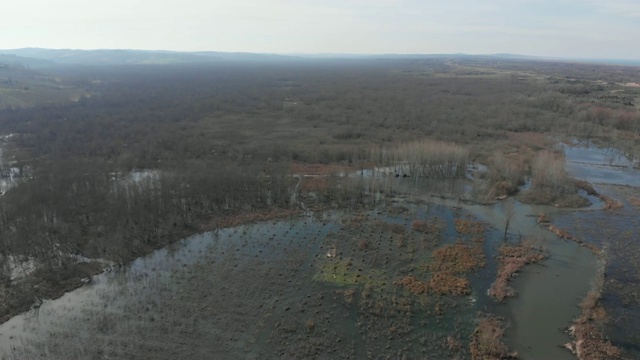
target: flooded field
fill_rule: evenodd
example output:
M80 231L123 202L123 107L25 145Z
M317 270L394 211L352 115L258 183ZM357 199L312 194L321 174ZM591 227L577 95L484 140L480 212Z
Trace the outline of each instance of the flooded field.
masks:
M14 318L0 328L0 344L4 350L3 359L46 358L135 358L170 359L186 355L190 358L209 358L213 352L220 358L324 358L451 357L468 358L469 338L475 327L477 310L486 310L490 303L485 294L496 268L490 253L501 238L497 231L480 225L472 230L461 229L454 220L476 223L467 212L438 205L408 203L356 214L332 212L281 221L241 226L192 237L135 262L130 267L99 275L92 283L57 300L44 302L40 308ZM457 247L476 250L456 252ZM445 256L433 255L438 248Z
M330 212L282 221L241 226L195 236L134 262L129 268L111 271L95 278L91 284L11 320L0 327L0 343L5 351L4 359L75 357L146 358L162 359L190 353L190 358L207 358L213 351L222 358L379 358L394 357L469 358L469 343L480 311L499 314L509 319L508 342L526 359L540 355L571 359L570 353L557 346L569 339L557 328L566 327L578 312L574 302L588 290L591 253L573 243L553 240L551 233L541 230L527 205L517 204L512 234L540 237L541 245L550 248L551 259L526 271L513 283L520 296L501 305L486 295L497 271L496 253L504 239L500 226L502 205L461 207L400 200L390 206L356 214Z
M601 194L622 200L624 208L605 212L595 196L591 207L579 210L525 205L512 198L488 206L459 201L470 187L462 181L439 184L392 177L387 180L400 196L388 199L374 209L351 212L332 211L314 212L281 220L232 227L190 237L125 266L94 277L90 284L15 317L0 326L0 359L163 359L190 358L251 359L310 358L314 359L399 358L470 359L478 325L484 314L496 314L504 318L506 344L522 359L575 359L574 355L561 345L572 341L565 330L580 313L579 303L594 286L599 260L589 248L560 238L537 222L539 214L546 214L553 223L586 241L604 247L607 261L603 304L611 320L606 331L614 343L638 358L640 287L638 247L640 191L630 182L595 184ZM522 268L509 283L517 295L499 302L487 294L499 272L501 246L528 243L545 258ZM591 153L568 152L568 169L577 179L595 179L593 168L614 172L605 163L572 161L594 155L594 149L584 148Z

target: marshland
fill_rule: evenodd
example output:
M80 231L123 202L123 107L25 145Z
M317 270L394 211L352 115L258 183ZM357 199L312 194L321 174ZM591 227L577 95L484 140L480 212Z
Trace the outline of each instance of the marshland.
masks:
M210 359L337 359L435 358L440 359L631 359L640 356L639 230L640 208L640 89L625 84L640 82L639 67L456 56L439 58L258 61L155 65L50 66L34 70L14 65L1 68L30 86L5 86L4 93L16 93L0 104L0 187L0 359Z

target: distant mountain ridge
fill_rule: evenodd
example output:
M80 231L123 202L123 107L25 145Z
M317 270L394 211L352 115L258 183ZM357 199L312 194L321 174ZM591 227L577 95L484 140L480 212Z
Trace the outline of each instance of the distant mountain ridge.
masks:
M33 48L21 48L23 49L0 50L0 62L18 64L25 66L43 67L64 64L97 65L155 64L194 63L199 63L219 61L280 61L296 58L291 56L271 54L212 52L205 51L199 52L182 52L158 50L101 49L93 50L55 49Z
M89 65L162 64L193 63L230 62L259 62L290 61L316 59L429 59L456 58L478 58L512 60L575 62L580 62L604 64L640 66L640 60L566 58L523 55L506 53L488 54L466 54L462 53L444 54L348 54L332 53L304 54L300 53L284 54L203 51L189 52L158 50L106 49L86 50L64 49L25 48L20 49L0 50L0 63L30 67L45 67L68 64Z

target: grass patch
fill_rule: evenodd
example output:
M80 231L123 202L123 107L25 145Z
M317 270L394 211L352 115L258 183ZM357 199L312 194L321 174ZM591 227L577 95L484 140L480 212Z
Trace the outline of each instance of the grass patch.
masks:
M385 272L377 269L365 270L359 269L354 267L351 259L344 259L328 258L320 264L313 278L316 281L327 283L339 286L352 286L366 284L377 286L382 286L386 284L385 279Z

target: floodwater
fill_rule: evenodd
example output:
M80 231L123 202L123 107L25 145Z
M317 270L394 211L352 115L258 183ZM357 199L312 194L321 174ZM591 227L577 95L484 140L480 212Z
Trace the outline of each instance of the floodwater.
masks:
M606 196L619 200L624 204L623 208L610 211L591 211L579 212L557 216L554 222L571 233L587 242L592 243L604 248L607 254L606 275L602 298L602 303L610 319L605 330L613 343L621 347L629 358L640 358L640 274L638 270L640 266L640 206L640 172L637 168L637 162L622 156L614 150L588 145L565 150L568 172L574 177L592 182L596 190Z
M457 241L472 241L457 233L452 220L471 216L466 211L433 204L412 204L399 200L393 204L355 215L336 212L310 214L305 217L240 226L194 236L139 259L127 267L98 275L91 283L56 300L45 301L40 308L15 317L0 326L0 359L44 358L48 359L89 358L207 359L214 355L219 359L324 358L450 357L453 351L447 345L448 338L454 339L464 345L455 352L464 359L468 357L468 339L475 326L476 313L491 304L485 293L496 270L490 258L486 267L467 275L473 283L471 294L460 296L415 295L392 283L406 276L427 278L429 257L435 247ZM411 230L414 219L433 221L440 230L428 236ZM487 229L482 235L486 237L485 250L490 251L500 238L498 230Z
M388 175L384 181L392 183L391 188L400 193L409 194L419 199L444 205L450 208L460 208L482 221L486 222L496 229L504 230L507 208L513 213L508 231L508 238L512 241L519 239L534 239L543 243L549 251L549 258L541 263L527 266L512 283L518 294L517 298L507 300L505 305L491 304L490 309L510 321L506 334L508 345L519 354L520 359L575 359L574 355L561 346L571 340L565 331L579 315L578 304L592 287L592 282L596 274L596 258L591 251L573 242L559 239L537 223L537 216L543 213L553 218L557 216L570 216L577 212L591 212L602 208L603 202L596 197L583 193L593 204L587 209L560 209L550 206L540 206L524 204L512 198L490 205L469 204L459 200L471 191L470 184L458 180L445 182L441 180L408 178L394 178ZM494 255L502 237L499 236L492 250Z
M512 319L513 325L507 336L510 344L519 354L521 359L570 359L574 358L567 350L557 346L570 341L569 335L559 330L569 326L579 314L577 306L580 300L591 288L591 280L595 276L596 259L590 251L573 243L553 239L549 245L550 258L542 264L535 264L524 269L514 286L518 294L518 298L508 303L507 318Z
M578 315L580 299L590 290L596 271L596 259L589 250L559 238L537 225L536 216L545 212L555 223L587 241L606 246L609 259L603 303L614 320L607 330L613 341L633 355L639 333L640 280L637 270L640 258L637 208L625 201L626 208L612 213L599 210L601 202L582 210L527 205L510 198L492 205L476 205L435 196L445 194L455 199L469 192L469 185L463 181L426 181L388 176L383 187L403 196L388 200L374 210L353 214L331 211L283 220L246 225L193 236L139 259L125 267L94 277L92 283L55 300L45 301L40 308L15 317L0 326L0 359L44 358L49 359L88 358L208 359L214 354L221 359L324 358L469 358L468 343L478 311L496 313L508 319L507 343L523 359L575 359L562 345L571 339L563 332ZM392 283L405 276L426 277L432 249L461 239L452 220L462 218L488 222L483 245L487 266L464 276L471 280L471 295L460 296L413 296ZM506 213L513 211L507 241L534 238L548 248L549 260L526 267L512 283L519 296L499 305L485 294L498 271L495 257L503 239ZM636 186L634 169L611 162L591 147L566 149L569 173L584 180L618 179L616 183ZM410 229L414 219L443 222L442 232L428 239ZM597 190L618 198L628 196L629 188L595 184ZM453 338L462 347L453 349L446 344Z
M589 143L585 143L580 146L564 146L564 150L566 161L566 168L569 174L575 178L587 181L593 184L612 184L627 185L636 187L640 187L640 176L637 168L638 162L628 158L615 149L611 148L599 148Z
M550 258L540 263L527 266L512 283L518 294L517 298L507 299L506 304L495 307L494 311L510 321L506 332L507 344L523 359L576 359L571 353L560 346L571 340L567 334L561 330L567 328L580 313L577 305L582 297L590 290L596 267L596 258L591 252L575 243L559 239L553 234L538 225L536 219L538 214L573 213L548 206L533 206L521 203L511 197L492 206L472 205L463 205L464 209L497 228L505 229L505 207L512 207L514 213L509 228L510 237L539 240L546 245Z

